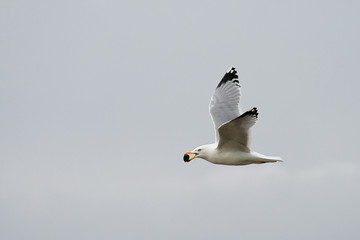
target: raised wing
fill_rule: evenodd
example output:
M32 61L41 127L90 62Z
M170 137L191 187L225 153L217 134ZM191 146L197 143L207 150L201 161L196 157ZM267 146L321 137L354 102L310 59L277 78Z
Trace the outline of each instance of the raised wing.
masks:
M224 76L218 85L211 99L209 106L209 110L214 124L215 132L215 139L217 143L219 141L219 137L218 128L225 123L230 121L240 116L240 87L237 72L233 66Z
M227 123L226 123L219 127L218 131L219 131L220 138L218 148L224 148L239 149L245 151L250 151L248 146L249 140L250 128L254 125L256 121L258 116L258 112L256 106L250 110L244 113L240 116Z

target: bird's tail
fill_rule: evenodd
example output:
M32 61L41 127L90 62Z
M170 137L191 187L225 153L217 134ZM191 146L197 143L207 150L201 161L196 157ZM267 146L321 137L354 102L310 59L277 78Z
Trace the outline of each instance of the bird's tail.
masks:
M282 158L278 157L267 157L263 159L267 162L283 162Z
M283 162L282 158L278 157L268 156L258 153L253 153L257 158L258 159L258 163L276 162Z

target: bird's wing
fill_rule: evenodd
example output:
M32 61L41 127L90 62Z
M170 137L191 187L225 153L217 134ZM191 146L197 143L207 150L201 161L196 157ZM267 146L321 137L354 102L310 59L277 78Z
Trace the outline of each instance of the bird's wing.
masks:
M230 121L241 115L240 114L240 87L237 72L233 66L224 76L218 85L212 97L210 102L209 107L210 114L212 118L215 130L215 139L217 143L219 141L219 137L218 128L225 123Z
M258 115L257 108L255 107L250 110L244 113L240 116L220 126L218 130L220 137L218 148L235 149L246 151L250 151L248 146L249 142L249 135L250 129L255 123L257 119Z

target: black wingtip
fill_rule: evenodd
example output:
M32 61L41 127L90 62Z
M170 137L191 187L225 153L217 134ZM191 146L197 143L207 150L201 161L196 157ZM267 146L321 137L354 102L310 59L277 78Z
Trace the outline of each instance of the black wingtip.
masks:
M258 114L259 116L258 112L257 107L254 107L250 110L245 112L237 118L241 118L247 116L254 117L252 118L258 119Z
M225 74L222 79L219 83L217 87L218 88L222 86L224 84L229 81L233 81L236 85L237 84L239 83L238 78L237 72L235 67L231 67L229 71L225 73Z
M244 113L243 115L248 115L253 117L257 119L258 117L258 112L257 107L253 107L252 109Z

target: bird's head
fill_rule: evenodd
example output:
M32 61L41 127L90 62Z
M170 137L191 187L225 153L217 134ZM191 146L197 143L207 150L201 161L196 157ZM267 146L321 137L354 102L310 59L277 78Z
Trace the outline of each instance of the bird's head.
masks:
M208 145L202 145L204 146L200 146L189 152L186 152L184 155L183 159L185 162L189 162L194 159L198 157L200 158L204 158L205 159L209 150L210 150Z

